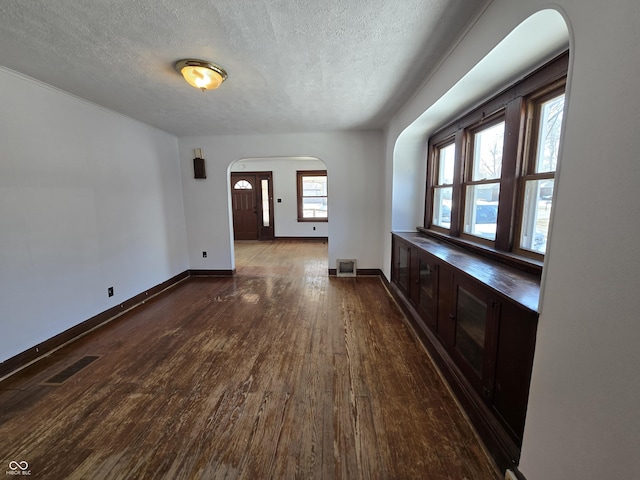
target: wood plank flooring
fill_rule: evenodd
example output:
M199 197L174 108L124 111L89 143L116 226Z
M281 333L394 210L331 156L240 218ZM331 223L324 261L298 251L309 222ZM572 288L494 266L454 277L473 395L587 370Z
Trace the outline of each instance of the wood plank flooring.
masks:
M236 249L237 275L232 278L192 278L113 322L0 383L0 460L7 471L9 462L27 461L33 478L66 479L489 479L499 478L428 357L403 322L402 314L377 277L341 278L327 277L326 244L289 245L288 255L284 243L271 242L272 256L267 245L247 245L247 250L262 250L252 265L237 260L252 253ZM58 386L46 385L46 381L88 354L100 357Z
M236 275L245 276L326 276L328 271L328 253L326 241L319 240L279 240L270 242L252 241L235 241Z

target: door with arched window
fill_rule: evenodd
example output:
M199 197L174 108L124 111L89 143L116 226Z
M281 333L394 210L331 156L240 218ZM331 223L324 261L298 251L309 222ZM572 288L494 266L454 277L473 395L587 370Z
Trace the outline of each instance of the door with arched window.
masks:
M265 240L274 238L273 211L272 172L264 172L246 173L231 173L231 189L234 236L235 240Z

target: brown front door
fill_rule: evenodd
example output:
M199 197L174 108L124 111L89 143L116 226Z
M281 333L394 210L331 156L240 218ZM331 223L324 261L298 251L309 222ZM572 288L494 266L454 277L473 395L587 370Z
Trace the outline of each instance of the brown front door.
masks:
M259 172L257 173L231 173L231 180L232 204L234 236L236 240L274 239L273 212L272 172Z
M258 214L257 209L256 180L255 175L237 174L231 173L232 202L234 237L237 240L258 240L258 228L257 224Z

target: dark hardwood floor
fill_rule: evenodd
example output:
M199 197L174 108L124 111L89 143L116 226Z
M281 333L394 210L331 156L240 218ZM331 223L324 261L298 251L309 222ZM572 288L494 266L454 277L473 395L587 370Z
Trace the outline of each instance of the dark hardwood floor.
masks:
M433 365L402 320L402 314L377 277L339 278L327 277L327 245L317 242L269 242L236 246L237 275L232 278L196 278L185 281L164 294L0 383L0 458L6 471L10 462L27 462L33 478L58 479L451 479L494 479L499 478ZM100 357L56 387L45 382L52 377L88 354Z

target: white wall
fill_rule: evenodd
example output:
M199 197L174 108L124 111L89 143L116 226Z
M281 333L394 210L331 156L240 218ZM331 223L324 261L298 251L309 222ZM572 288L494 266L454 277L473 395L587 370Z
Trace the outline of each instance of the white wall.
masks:
M640 74L640 4L636 0L584 1L556 0L556 6L568 23L571 39L571 59L564 139L558 174L554 217L543 281L543 292L532 383L520 469L529 480L636 478L640 469L637 447L640 443L640 324L639 320L640 250L637 246L638 230L636 219L640 217L640 164L636 143L640 121L640 97L637 93ZM386 129L386 172L393 171L395 144L401 133L428 109L491 51L509 32L536 11L549 6L545 0L494 0L435 73ZM391 227L396 207L386 213L382 236ZM387 176L385 190L388 199L398 186ZM383 246L386 265L390 248ZM414 157L417 172L421 162ZM541 28L537 39L545 34Z
M328 177L330 221L328 227L329 266L334 269L337 258L357 258L359 268L380 268L381 240L377 234L381 229L383 202L383 157L381 132L367 132L339 132L269 135L242 135L186 137L179 138L179 152L181 161L191 268L222 270L234 268L231 240L229 180L228 165L243 158L271 157L316 157L326 164ZM193 148L203 148L208 178L202 181L193 179ZM212 252L206 259L202 258L202 251Z
M176 137L96 106L7 70L0 68L0 244L0 362L5 360L123 301L188 269L186 234ZM108 298L107 289L114 286L115 296Z
M258 172L271 171L273 175L274 215L275 237L328 237L328 222L299 222L297 208L297 170L326 170L326 165L321 160L314 158L296 158L278 158L244 159L231 165L231 172ZM332 206L329 204L329 215Z

